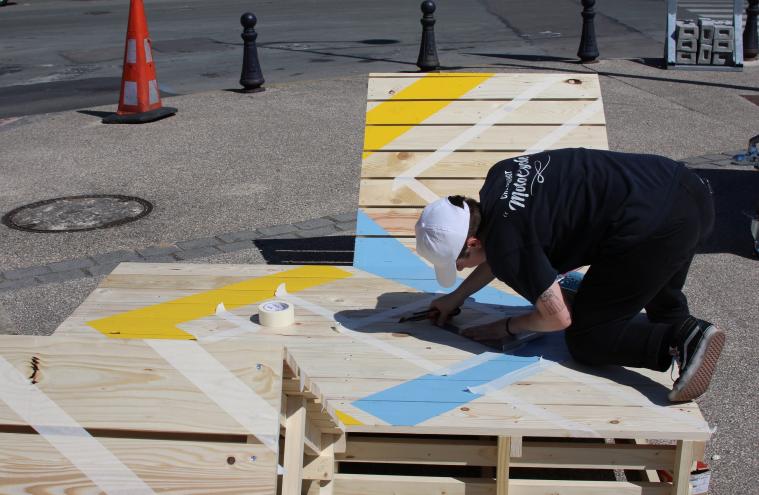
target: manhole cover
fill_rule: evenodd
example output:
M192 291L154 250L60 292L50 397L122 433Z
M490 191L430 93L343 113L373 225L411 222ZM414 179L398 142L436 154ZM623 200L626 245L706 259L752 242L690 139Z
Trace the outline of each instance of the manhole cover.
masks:
M137 220L149 214L152 209L152 204L145 200L135 197L116 195L89 195L87 196L75 196L51 199L34 203L17 208L3 216L2 223L9 227L20 230L35 232L70 232L109 228Z

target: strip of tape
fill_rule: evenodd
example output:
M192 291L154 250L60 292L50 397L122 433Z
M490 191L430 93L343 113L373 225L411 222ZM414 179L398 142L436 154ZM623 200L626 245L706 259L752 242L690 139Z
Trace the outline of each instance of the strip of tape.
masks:
M564 78L557 76L549 76L540 82L533 85L510 101L498 107L475 124L439 148L433 153L412 167L400 174L394 179L392 189L394 191L404 186L411 189L422 198L430 203L438 199L438 195L417 179L420 174L454 152L464 144L479 136L507 115L528 102L550 86Z
M533 364L528 365L518 370L506 374L490 382L479 386L467 387L467 390L472 393L484 395L490 391L495 391L500 390L514 383L519 380L526 378L546 369L554 367L557 363L549 360L546 360L541 357L538 361Z
M503 402L509 403L515 407L556 426L568 432L571 437L582 438L592 437L597 438L602 437L596 431L586 425L581 424L567 419L562 416L551 412L541 407L521 399L507 392L495 389L497 390L487 390L485 395Z
M346 327L345 325L349 325L354 326L351 321L346 320L342 323L336 321L334 312L330 310L299 297L287 293L285 284L281 284L276 292L276 297L291 302L297 306L307 310L315 314L320 315L329 320L336 322L336 329L340 333L377 348L387 353L408 361L423 369L432 372L437 372L441 370L441 366L411 352L393 345L364 333L356 331ZM414 307L423 303L415 301ZM395 315L398 308L391 310ZM368 318L372 318L371 322L376 321L373 316ZM383 313L384 317L387 318L387 313ZM361 322L365 325L370 324L367 322Z
M208 343L221 341L230 338L245 336L259 331L260 326L247 319L227 311L223 303L218 303L215 314L218 317L235 325L235 328L219 331L214 333L197 339L199 342Z
M491 352L485 352L480 354L459 362L451 366L434 373L435 375L446 376L455 374L468 369L473 368L483 363L491 360L503 355L503 354Z
M34 385L4 358L0 355L0 399L7 404L16 414L33 428L78 469L108 495L151 495L155 492L129 468L46 395Z
M637 406L641 406L652 412L669 418L675 421L687 423L703 431L715 432L717 427L711 428L706 421L691 417L686 413L673 410L654 404L643 395L631 393L612 385L591 377L583 373L561 366L556 366L551 368L551 372L558 374L596 389L606 394L615 396L629 403Z
M251 434L276 453L279 451L278 435L279 431L279 414L272 405L263 399L195 341L159 340L150 339L143 341L221 408L231 416Z
M602 100L599 98L583 108L583 109L570 119L552 132L542 138L532 146L526 150L524 154L530 154L537 153L549 148L567 134L586 121L590 117L603 110Z

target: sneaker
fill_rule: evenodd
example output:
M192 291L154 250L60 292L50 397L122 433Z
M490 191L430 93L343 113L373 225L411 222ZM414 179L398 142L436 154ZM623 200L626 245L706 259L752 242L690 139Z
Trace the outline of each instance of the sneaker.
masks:
M669 400L673 402L679 402L692 400L700 396L707 390L725 341L725 334L723 330L711 323L690 316L677 331L677 344L669 349L673 357L673 366L676 361L679 368L679 377L675 382L672 390L668 395Z

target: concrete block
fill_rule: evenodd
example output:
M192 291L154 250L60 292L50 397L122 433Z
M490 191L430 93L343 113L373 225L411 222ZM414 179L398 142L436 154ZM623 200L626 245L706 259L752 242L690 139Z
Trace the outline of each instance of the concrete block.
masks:
M89 267L94 265L94 262L86 258L81 259L77 259L58 262L55 262L48 265L51 271L56 272L61 272L70 270L74 270Z
M734 42L731 38L730 40L715 39L713 45L713 53L730 53L734 51Z
M97 264L107 264L132 261L141 261L142 258L134 251L125 250L121 250L90 256L90 258Z
M288 234L297 231L298 229L292 225L281 225L256 229L263 235L261 236L270 237L277 236L283 234Z
M680 51L687 52L697 52L698 40L695 38L689 38L685 39L678 39L676 45L676 49L679 53Z
M700 65L707 65L711 64L712 56L712 46L707 44L700 44L699 47L697 62Z
M251 240L258 238L261 234L255 230L250 230L246 231L242 231L222 234L216 237L222 240L226 243L232 243L240 241Z
M4 273L5 278L9 280L17 280L31 277L48 273L52 272L48 267L44 266L36 266L38 267L33 267L10 270L5 272Z
M293 224L298 228L302 230L308 230L333 226L334 222L331 221L324 218L317 218L297 223Z
M357 214L354 210L353 212L343 213L329 216L331 218L337 222L348 222L355 221L357 216Z
M82 270L76 269L78 270L72 270L53 273L46 274L38 276L37 277L38 280L43 283L49 283L62 282L76 279L85 277L87 275Z
M139 254L147 259L147 258L155 256L164 256L169 255L180 250L180 248L176 246L152 246L141 249L136 250Z
M209 237L205 238L202 238L179 242L175 244L184 250L188 250L212 246L215 246L221 243L220 239L213 237Z
M734 40L734 27L731 25L722 25L716 24L714 34L714 40Z
M714 38L715 25L713 21L706 19L699 19L699 42L702 44L706 44L711 45Z
M677 51L676 54L676 64L689 65L696 64L697 60L697 53L693 52Z
M692 39L698 40L699 35L699 29L697 24L691 21L677 21L675 34L677 40Z
M729 65L732 60L732 53L714 52L712 56L712 65Z
M204 247L200 247L186 250L175 253L175 256L180 260L187 260L195 258L215 256L221 254L221 251L211 246Z
M334 234L338 232L335 225L328 226L309 230L297 232L297 236L305 238L322 237Z

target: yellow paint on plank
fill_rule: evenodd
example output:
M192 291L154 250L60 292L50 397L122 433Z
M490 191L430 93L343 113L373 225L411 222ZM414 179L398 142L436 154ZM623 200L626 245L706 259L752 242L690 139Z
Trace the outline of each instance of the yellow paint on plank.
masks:
M335 413L338 418L343 424L347 426L356 425L362 425L365 424L350 415L339 410L335 409Z
M398 99L409 100L425 100L423 101L411 101L403 108L404 114L404 120L409 125L401 126L374 126L371 124L386 122L391 119L398 110L397 106L382 103L367 111L363 159L371 155L372 151L381 149L401 135L447 106L453 101L460 98L493 76L489 73L473 73L471 74L456 74L456 78L445 74L428 74L397 93L389 101Z
M213 315L219 302L223 302L228 310L270 299L279 285L286 282L288 292L292 293L348 277L353 274L345 270L330 266L305 266L248 280L174 300L87 322L87 324L107 336L113 338L139 339L152 338L158 339L195 340L193 335L178 328L178 324Z

